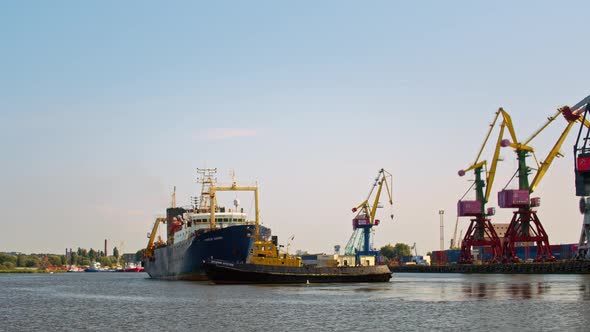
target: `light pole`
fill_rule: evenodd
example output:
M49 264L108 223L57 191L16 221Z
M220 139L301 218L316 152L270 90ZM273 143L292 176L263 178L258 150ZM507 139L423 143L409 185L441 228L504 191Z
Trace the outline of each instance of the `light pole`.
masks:
M444 210L439 210L440 220L440 250L443 251L444 249Z

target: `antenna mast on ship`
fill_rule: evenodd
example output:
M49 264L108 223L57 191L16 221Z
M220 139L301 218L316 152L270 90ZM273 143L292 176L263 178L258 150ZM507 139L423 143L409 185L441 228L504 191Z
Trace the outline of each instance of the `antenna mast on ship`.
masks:
M172 192L171 206L172 208L176 208L176 186L174 186L173 193Z
M217 168L197 168L197 172L198 176L197 182L201 184L201 195L197 204L197 210L200 212L210 212L211 202L210 188L215 185L216 181L217 180L215 176L217 172Z

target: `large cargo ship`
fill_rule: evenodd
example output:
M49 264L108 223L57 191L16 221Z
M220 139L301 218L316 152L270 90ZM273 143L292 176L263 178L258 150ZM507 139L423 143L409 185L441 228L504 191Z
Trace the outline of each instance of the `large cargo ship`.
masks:
M198 169L199 181L202 185L200 197L189 207L176 207L176 198L174 192L172 200L172 206L166 210L166 217L156 219L143 256L143 266L151 278L177 280L208 280L202 265L206 260L217 259L233 262L241 262L246 261L255 237L267 239L270 235L270 229L259 225L258 196L258 187L238 187L234 180L232 185L227 187L219 187L215 182L216 169ZM246 214L240 209L238 199L234 201L235 209L228 209L217 205L216 195L217 191L253 191L255 195L255 208L256 216L254 221L249 221ZM166 224L166 241L160 238L156 242L156 236L159 224Z

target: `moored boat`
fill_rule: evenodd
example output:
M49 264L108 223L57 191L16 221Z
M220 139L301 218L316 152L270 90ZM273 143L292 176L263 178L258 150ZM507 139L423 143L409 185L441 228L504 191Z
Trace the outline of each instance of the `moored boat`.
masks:
M297 267L281 266L263 265L244 263L235 263L216 260L212 260L204 264L209 279L216 284L283 284L306 283L350 283L373 282L388 282L392 276L391 272L386 265L336 267L323 267L303 266Z
M208 279L217 284L282 284L305 283L342 283L365 282L388 282L392 275L387 265L326 267L303 266L300 257L292 256L287 253L279 253L275 236L272 241L255 241L248 261L243 263L239 262L230 262L218 259L212 259L206 262L204 266Z
M131 264L126 265L125 268L122 269L122 272L143 272L146 270L142 266L134 264L131 263Z

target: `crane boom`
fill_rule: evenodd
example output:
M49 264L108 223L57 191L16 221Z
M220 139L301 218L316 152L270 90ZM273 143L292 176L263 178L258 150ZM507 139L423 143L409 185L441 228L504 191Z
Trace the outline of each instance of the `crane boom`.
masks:
M503 141L501 146L509 146L513 148L517 151L527 151L534 154L534 149L528 145L535 138L555 120L560 114L564 116L568 122L568 124L548 154L544 161L538 162L538 169L533 180L528 186L528 188L520 188L523 189L528 189L531 194L534 191L546 173L555 158L563 156L559 151L571 129L574 123L578 121L590 129L590 123L581 117L580 113L580 108L572 112L569 107L562 107L552 116L548 117L546 122L537 130L523 143L518 142L514 136L512 142Z
M500 108L499 111L502 115L507 128L508 128L510 136L514 142L518 142L511 117L503 108Z
M501 122L499 134L497 140L491 165L487 175L486 182L485 200L486 204L489 200L489 198L495 177L498 162L500 158L499 155L501 146L501 142L503 137L504 131L506 124L505 120Z
M580 113L585 109L581 105L576 108L570 108L566 106L559 109L557 114L553 117L555 117L562 113L568 122L568 124L558 139L554 146L550 151L544 161L543 160L530 186L530 192L532 193L547 171L553 161L557 157L561 157L563 156L559 151L567 136L575 123L580 122L584 126L590 129L590 123L585 119L584 119ZM586 98L590 98L590 96Z
M154 242L158 227L160 223L166 223L168 219L161 217L160 217L155 220L153 228L151 233L149 239L144 255L146 257L152 257L154 252Z
M574 121L573 121L568 123L568 124L553 147L548 154L547 158L543 161L541 161L540 166L537 171L530 185L529 192L533 193L537 186L544 176L553 161L556 157L561 157L563 156L559 151L568 134L575 123Z
M375 183L369 193L368 198L357 206L352 209L353 213L360 209L359 214L364 213L368 216L371 223L374 223L377 209L382 190L383 185L385 184L387 195L388 193L388 201L391 206L393 204L392 197L391 189L390 188L392 184L388 183L387 179L389 178L391 180L388 182L392 182L392 175L388 172L383 169L381 169L378 174ZM369 200L371 195L373 191L376 186L379 186L372 205L369 205Z
M482 145L473 164L474 165L478 164L478 161L486 145L489 138L498 119L500 114L500 111L498 111L495 116L494 119L490 125L490 129L489 129ZM466 171L470 170L472 168L465 170ZM471 166L474 168L476 167Z
M486 169L486 179L485 184L486 188L485 193L481 197L484 204L488 202L495 177L498 162L500 159L499 155L503 140L504 131L507 126L512 138L516 137L512 122L510 115L501 108L499 108L495 115L493 122L492 122L482 145L473 164L464 170L459 171L459 175L462 176L468 171L482 169L487 166L487 160L479 161L481 155L500 116L502 116L502 120L491 164L489 169Z

